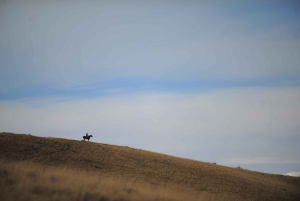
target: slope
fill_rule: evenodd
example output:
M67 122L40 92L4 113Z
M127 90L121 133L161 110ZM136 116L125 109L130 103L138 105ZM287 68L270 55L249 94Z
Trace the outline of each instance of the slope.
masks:
M23 134L0 133L0 159L3 161L29 161L38 164L54 167L67 167L81 171L96 172L100 174L126 180L133 180L141 183L145 183L156 187L167 188L171 190L183 192L194 195L199 195L207 193L216 197L220 196L229 200L300 200L300 178L269 174L228 167L197 161L175 157L157 153L127 147L80 141L56 138L46 138Z

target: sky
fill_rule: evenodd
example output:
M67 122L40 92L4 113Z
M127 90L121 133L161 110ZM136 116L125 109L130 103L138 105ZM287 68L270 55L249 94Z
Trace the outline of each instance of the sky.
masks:
M291 0L255 1L194 1L190 0L180 1L92 1L66 0L62 1L26 0L0 0L0 132L24 133L46 137L56 137L79 140L87 133L94 135L91 141L130 147L232 167L238 167L256 171L300 177L300 2Z

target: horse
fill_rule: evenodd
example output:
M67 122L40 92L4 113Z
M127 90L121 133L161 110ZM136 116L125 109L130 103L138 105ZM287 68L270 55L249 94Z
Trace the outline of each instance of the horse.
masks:
M88 136L83 136L84 142L85 140L86 138L89 142L90 137L94 137L91 135L86 135Z

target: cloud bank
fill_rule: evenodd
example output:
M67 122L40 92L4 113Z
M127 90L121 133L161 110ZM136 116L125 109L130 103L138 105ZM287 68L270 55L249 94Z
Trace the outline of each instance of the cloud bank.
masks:
M289 176L300 177L300 172L297 172L293 171L286 174L287 175Z
M237 164L241 165L258 164L300 164L300 160L298 159L285 159L273 157L257 157L255 158L225 158L220 160L219 162L223 164Z

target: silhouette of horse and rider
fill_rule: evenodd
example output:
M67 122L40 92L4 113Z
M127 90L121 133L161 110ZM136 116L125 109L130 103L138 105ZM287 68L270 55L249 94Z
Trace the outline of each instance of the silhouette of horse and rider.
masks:
M83 136L84 141L87 139L89 142L90 137L94 137L92 135L88 135L88 134L87 132L85 136Z

